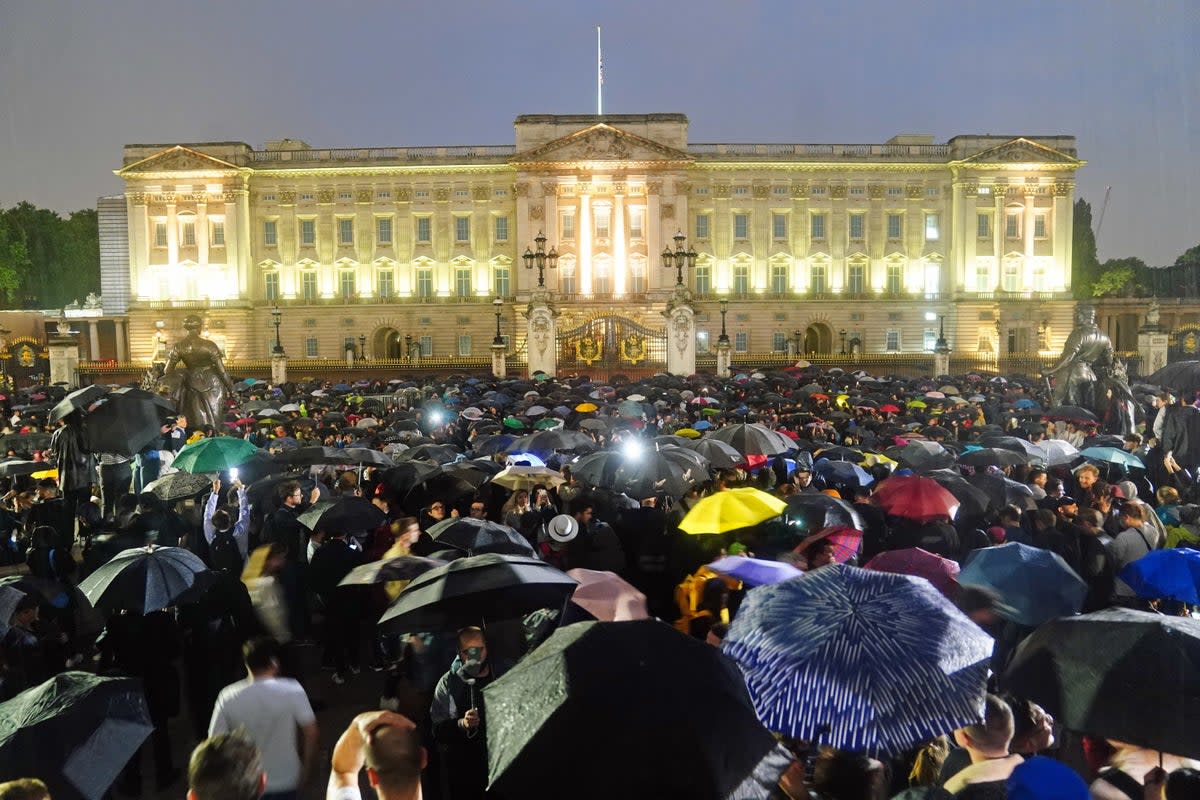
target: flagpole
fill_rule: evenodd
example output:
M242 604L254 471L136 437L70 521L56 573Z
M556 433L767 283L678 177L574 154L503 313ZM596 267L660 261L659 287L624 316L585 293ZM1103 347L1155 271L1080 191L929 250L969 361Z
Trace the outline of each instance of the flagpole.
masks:
M602 106L603 68L602 52L601 45L601 26L596 25L597 37L597 115L603 115Z

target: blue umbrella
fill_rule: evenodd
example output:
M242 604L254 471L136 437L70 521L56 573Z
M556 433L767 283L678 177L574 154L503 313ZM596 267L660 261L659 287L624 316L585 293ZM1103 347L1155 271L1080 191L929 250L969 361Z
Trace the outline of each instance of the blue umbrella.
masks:
M1100 461L1120 466L1126 469L1136 468L1145 470L1145 465L1140 458L1130 453L1115 447L1089 447L1080 451L1080 455L1090 460Z
M981 719L993 640L924 579L832 564L785 582L750 590L721 648L741 665L757 713L767 729L815 743L858 752L900 753L914 744Z
M803 572L791 565L783 562L737 556L726 556L708 565L711 570L736 578L749 587L773 584L801 576Z
M1150 599L1172 599L1195 605L1200 605L1200 551L1188 549L1169 549L1151 552L1124 567L1119 574L1120 579L1129 585L1139 597Z
M820 458L815 462L814 467L816 474L824 478L827 484L847 484L857 486L867 486L874 482L874 478L857 464L845 461L835 461L824 458Z
M1006 607L1001 608L1000 615L1022 625L1035 627L1054 618L1076 614L1080 611L1087 593L1087 585L1057 553L1015 542L977 550L969 556L958 577L959 584L981 586L998 592Z

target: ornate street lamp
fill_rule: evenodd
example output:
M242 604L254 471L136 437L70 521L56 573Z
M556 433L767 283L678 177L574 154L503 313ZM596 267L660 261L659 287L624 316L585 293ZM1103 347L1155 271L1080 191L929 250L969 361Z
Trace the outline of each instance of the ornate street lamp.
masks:
M535 239L536 251L532 250L528 247L522 257L527 269L538 268L538 288L543 290L545 286L544 277L544 269L557 269L559 256L553 246L548 253L545 248L547 239L541 230Z
M492 302L493 307L496 320L496 327L493 342L493 346L504 346L505 342L501 330L501 320L503 308L503 301L500 297L496 297Z
M405 360L411 359L412 353L412 338L411 334L405 334L404 338L405 344L404 356Z
M844 328L839 330L840 344L840 355L846 355L846 342L847 332Z
M358 336L359 346L359 360L365 360L365 344L366 338L365 334L361 334Z
M720 305L721 323L721 331L717 342L722 345L729 345L729 339L726 328L726 318L728 307L728 300L723 298L719 301Z
M662 266L668 270L674 268L677 273L676 287L684 286L683 271L685 267L690 270L694 268L698 253L693 249L685 247L686 238L680 230L673 238L676 246L673 252L668 245L661 254Z
M280 334L280 329L282 317L282 313L277 304L273 308L271 314L273 323L275 330L275 344L272 352L277 355L283 355L285 351L282 345Z
M944 334L944 315L939 315L939 334L935 344L935 352L949 352L949 346Z

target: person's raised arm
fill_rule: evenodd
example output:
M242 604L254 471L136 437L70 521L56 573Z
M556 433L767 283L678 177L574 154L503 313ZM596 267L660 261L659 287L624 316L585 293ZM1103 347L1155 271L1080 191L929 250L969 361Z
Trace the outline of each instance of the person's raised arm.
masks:
M331 761L331 772L326 795L327 800L352 800L358 796L358 776L365 763L364 747L371 732L379 727L388 726L403 728L415 728L415 724L407 718L389 710L360 713L342 734L333 749Z
M212 518L216 510L219 497L220 487L221 483L219 479L214 479L209 497L206 504L202 520L203 533L206 541L210 544L214 541L216 530L212 523Z

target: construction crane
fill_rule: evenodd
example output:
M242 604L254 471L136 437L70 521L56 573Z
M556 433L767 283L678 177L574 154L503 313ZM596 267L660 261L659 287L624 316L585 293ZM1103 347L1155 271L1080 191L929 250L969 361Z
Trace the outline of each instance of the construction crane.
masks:
M1108 206L1112 187L1111 185L1106 187L1104 198L1097 222L1094 238L1098 241L1103 224L1106 210Z

